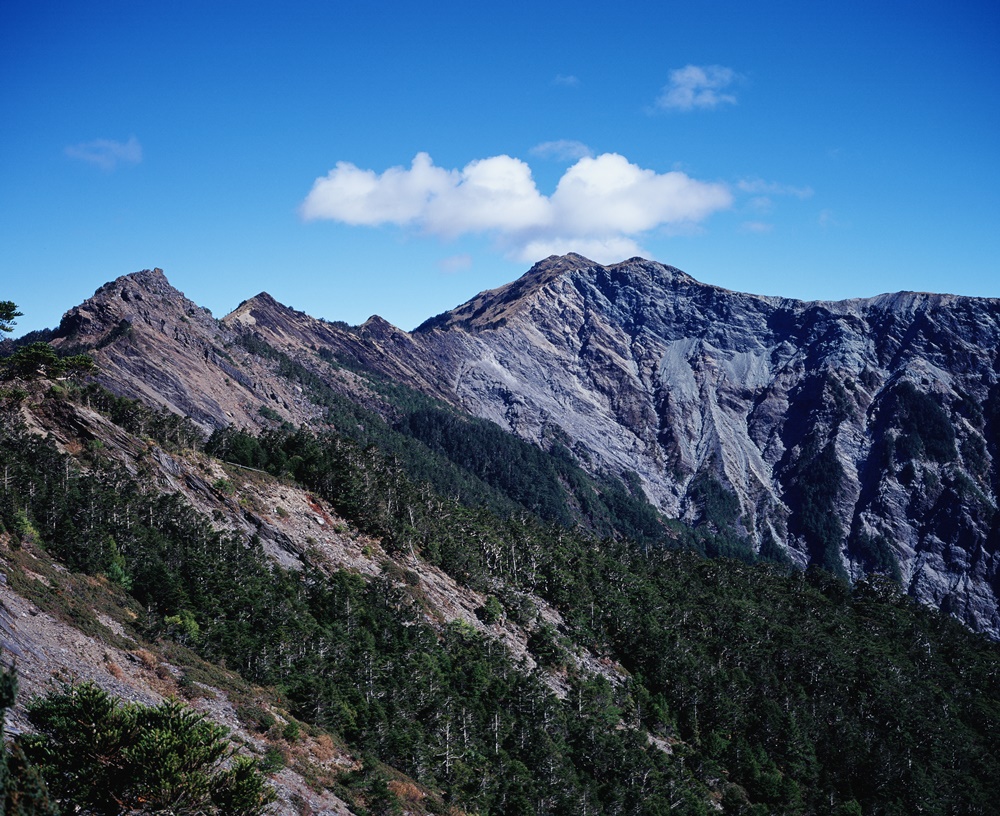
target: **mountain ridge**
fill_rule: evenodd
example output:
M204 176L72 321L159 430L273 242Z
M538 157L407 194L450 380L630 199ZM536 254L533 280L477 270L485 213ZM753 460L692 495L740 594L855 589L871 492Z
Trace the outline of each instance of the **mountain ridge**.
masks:
M700 283L679 269L637 258L605 266L573 254L547 258L511 283L486 292L406 333L375 315L359 327L321 321L283 306L265 292L243 303L220 321L198 311L183 297L152 321L141 290L148 285L153 301L170 287L161 271L125 276L99 289L91 303L70 311L59 333L98 345L105 384L128 395L154 399L210 428L233 423L245 427L266 426L259 413L266 409L293 423L315 423L322 416L299 385L274 377L274 366L244 351L253 338L263 341L343 394L392 413L365 378L371 372L445 401L544 448L564 439L578 461L596 475L633 479L658 510L693 525L722 523L758 551L776 548L801 567L813 562L855 579L873 570L891 573L922 602L948 607L971 626L1000 636L997 590L997 428L1000 421L1000 300L912 292L815 302L741 293ZM705 489L735 496L739 511L722 522L708 518ZM106 341L126 313L146 327L142 336ZM184 373L168 360L167 346L186 360ZM945 435L940 445L925 437L931 428ZM196 370L198 387L184 386Z

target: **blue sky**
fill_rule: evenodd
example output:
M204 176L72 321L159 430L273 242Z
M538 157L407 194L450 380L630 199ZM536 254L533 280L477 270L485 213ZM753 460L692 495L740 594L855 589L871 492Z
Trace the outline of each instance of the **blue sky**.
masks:
M1000 7L994 2L622 2L402 3L60 2L5 0L0 6L0 300L14 300L24 313L16 333L57 324L63 312L118 275L159 265L176 287L220 317L259 290L316 316L358 324L375 312L405 329L517 276L544 254L574 250L605 263L638 254L680 267L701 281L744 291L809 299L837 299L905 289L1000 297Z

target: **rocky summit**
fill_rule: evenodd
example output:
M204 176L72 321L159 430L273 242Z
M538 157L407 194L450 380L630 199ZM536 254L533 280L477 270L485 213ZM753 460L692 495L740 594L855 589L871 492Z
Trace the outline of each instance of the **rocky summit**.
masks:
M637 258L606 266L572 254L545 259L518 279L405 332L376 317L357 327L317 320L259 294L219 321L171 288L159 270L126 276L102 287L92 299L66 314L55 343L91 349L106 387L189 416L205 428L263 425L279 419L297 424L322 422L323 412L306 385L314 377L330 392L388 412L372 375L417 389L545 448L563 445L590 474L623 480L667 517L730 532L755 553L803 566L815 564L854 580L875 572L890 575L919 601L944 609L978 630L1000 638L997 561L1000 532L997 458L1000 453L1000 300L908 292L835 302L807 302L741 293L703 284L674 267Z

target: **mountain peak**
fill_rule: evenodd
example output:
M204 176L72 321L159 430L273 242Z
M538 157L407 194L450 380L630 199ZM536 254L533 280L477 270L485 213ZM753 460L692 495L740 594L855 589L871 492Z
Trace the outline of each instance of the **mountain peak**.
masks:
M534 264L531 268L523 277L542 274L547 275L556 275L579 269L597 266L601 265L579 254L571 252L561 256L552 255Z
M172 286L161 268L157 267L152 269L145 269L121 276L105 284L95 291L94 299L98 299L102 295L117 294L127 302L131 294L137 300L142 300L144 293L153 295L183 298L183 294Z
M277 313L288 309L266 292L260 293L242 302L231 312L223 318L223 322L229 324L237 323L244 325L254 325L260 315Z
M482 292L469 301L453 310L438 315L426 321L415 329L414 334L437 329L447 329L457 326L484 328L496 327L505 323L510 314L514 312L535 293L565 275L582 269L603 267L599 264L576 253L569 253L561 256L553 255L535 264L517 280L494 289Z
M96 290L93 296L64 314L56 336L60 338L72 338L75 343L99 342L106 333L125 321L131 324L137 321L164 325L175 320L213 321L210 312L187 298L169 282L162 269L154 267L127 274L106 283Z

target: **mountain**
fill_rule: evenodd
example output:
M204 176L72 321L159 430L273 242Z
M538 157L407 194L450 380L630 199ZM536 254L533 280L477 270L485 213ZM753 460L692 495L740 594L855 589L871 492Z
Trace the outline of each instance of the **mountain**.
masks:
M171 287L160 269L123 276L65 314L59 329L4 345L0 373L0 647L16 656L23 694L8 714L9 734L32 729L27 697L57 692L64 681L90 681L129 701L154 703L174 695L230 730L239 752L256 757L279 794L278 813L726 814L987 813L1000 794L1000 655L991 616L994 531L996 302L917 294L822 305L743 295L703 285L678 270L639 259L608 267L572 255L543 261L521 278L405 333L375 316L360 327L316 320L261 293L219 321ZM91 354L99 369L54 365L53 350L30 341L47 340L72 361ZM927 596L929 563L952 595Z
M1000 300L907 292L838 302L806 302L738 293L699 283L678 269L639 259L604 267L575 254L543 260L514 283L486 292L406 334L376 317L351 330L290 315L264 296L246 302L222 322L248 330L290 354L314 347L445 400L545 448L560 440L591 471L629 479L635 473L647 498L666 516L733 529L757 552L783 553L801 567L813 562L853 580L875 571L890 574L921 602L944 608L978 630L1000 636L997 548L1000 544L997 455L1000 443Z
M605 267L577 255L547 258L511 284L487 292L407 333L374 316L359 328L319 321L259 294L219 321L172 289L160 270L137 273L108 284L64 317L57 343L92 349L101 367L101 381L117 393L154 402L191 418L203 427L263 425L261 410L296 424L319 422L323 415L298 377L277 377L273 350L323 381L323 387L389 416L393 409L364 375L374 372L488 420L544 449L563 444L590 473L634 483L665 516L729 531L750 549L805 566L813 562L855 580L872 572L888 573L923 603L944 608L978 630L1000 637L998 479L1000 301L910 292L837 302L805 302L737 293L700 283L677 269L640 258ZM254 353L253 339L265 341L272 358Z

